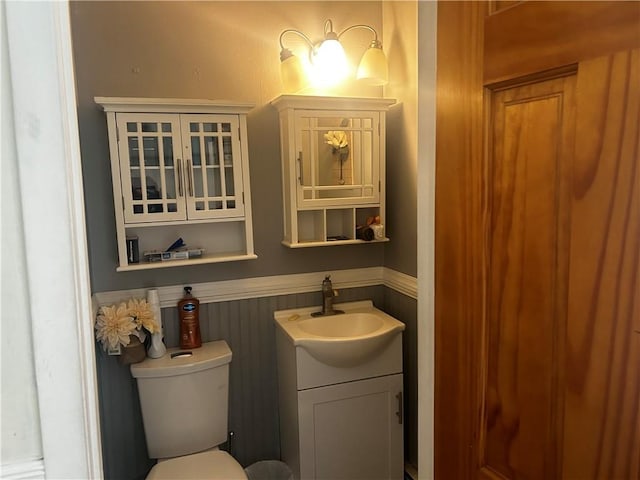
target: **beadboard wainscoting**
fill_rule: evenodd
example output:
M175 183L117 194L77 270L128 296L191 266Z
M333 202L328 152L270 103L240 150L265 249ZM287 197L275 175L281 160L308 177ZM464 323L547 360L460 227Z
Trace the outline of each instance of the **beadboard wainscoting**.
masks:
M229 430L235 433L229 449L243 467L262 459L280 459L280 452L274 311L322 304L320 286L325 272L312 273L227 281L192 285L194 294L201 302L200 323L203 342L224 339L228 343L233 353L230 371ZM105 479L133 480L143 478L154 463L147 455L137 389L128 367L121 366L115 357L110 357L97 346L97 359ZM417 303L412 293L417 291L415 278L379 267L331 272L334 288L339 289L338 303L369 299L378 307L407 324L403 335L406 411L405 448L407 461L415 463L417 455L417 396L416 331ZM179 329L177 302L182 296L182 286L158 288L162 307L165 342L169 347L178 345ZM96 309L134 296L145 296L146 289L94 294Z

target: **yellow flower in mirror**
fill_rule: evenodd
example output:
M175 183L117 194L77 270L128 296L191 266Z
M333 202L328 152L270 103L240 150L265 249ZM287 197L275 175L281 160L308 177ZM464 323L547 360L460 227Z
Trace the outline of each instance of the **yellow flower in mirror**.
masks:
M324 133L325 143L329 144L334 150L342 149L348 146L348 137L345 131L328 131L325 135Z

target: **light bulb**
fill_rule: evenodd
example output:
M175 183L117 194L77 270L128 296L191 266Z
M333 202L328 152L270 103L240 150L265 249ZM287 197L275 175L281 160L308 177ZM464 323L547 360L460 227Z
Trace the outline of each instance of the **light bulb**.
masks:
M317 83L321 86L330 86L335 85L343 80L347 75L349 70L346 56L342 46L333 32L330 32L314 53L312 64L313 62L314 77Z

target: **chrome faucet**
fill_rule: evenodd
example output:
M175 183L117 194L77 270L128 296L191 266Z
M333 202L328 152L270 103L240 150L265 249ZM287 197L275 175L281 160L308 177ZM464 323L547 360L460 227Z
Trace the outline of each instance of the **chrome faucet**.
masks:
M322 310L319 312L313 312L311 315L315 317L318 316L326 316L344 313L344 311L334 309L333 306L334 298L338 295L338 291L333 289L332 283L329 275L327 275L322 283L322 295L323 299Z

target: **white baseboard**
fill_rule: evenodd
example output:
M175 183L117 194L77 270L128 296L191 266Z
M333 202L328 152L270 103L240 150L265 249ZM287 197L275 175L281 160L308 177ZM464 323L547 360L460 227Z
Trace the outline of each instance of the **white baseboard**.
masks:
M9 464L4 464L0 466L0 477L4 480L45 480L45 471L43 459L33 461L21 462Z
M417 295L417 278L383 267L370 267L369 268L342 270L334 271L247 278L242 279L192 284L194 295L203 303L210 303L263 297L320 291L322 281L325 275L330 275L334 288L339 289L381 285L387 286L415 299ZM147 289L136 289L94 293L94 298L96 306L111 305L128 299L132 297L145 297ZM182 285L158 287L158 291L161 307L174 307L184 294Z

